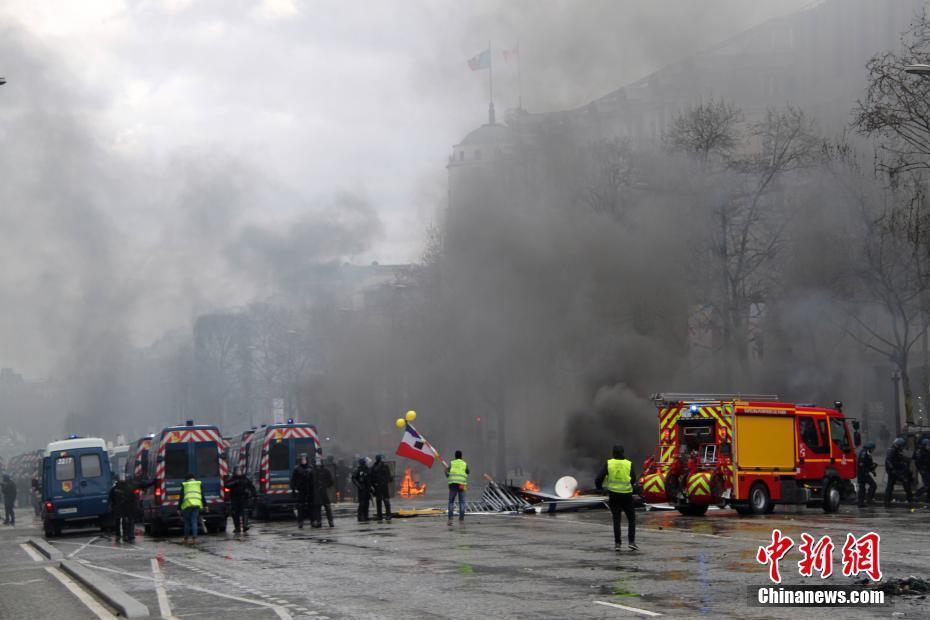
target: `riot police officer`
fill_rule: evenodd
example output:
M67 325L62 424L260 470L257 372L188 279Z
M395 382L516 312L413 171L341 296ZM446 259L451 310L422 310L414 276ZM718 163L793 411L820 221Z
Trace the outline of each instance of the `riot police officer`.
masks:
M369 506L371 495L371 489L372 485L370 469L365 458L358 459L358 465L352 475L352 481L357 493L358 505L357 517L359 522L369 522Z
M869 442L864 445L860 451L858 457L857 484L858 482L858 507L864 507L872 502L876 492L877 486L873 476L873 473L877 467L872 456L872 452L875 448L875 442ZM866 487L868 487L868 491L866 493Z
M913 500L910 482L910 473L908 469L909 461L904 453L905 441L904 437L898 437L893 442L886 455L885 464L887 484L886 485L884 503L885 507L890 507L893 489L896 482L900 482L904 488L907 501L910 502Z
M923 490L925 493L926 501L930 503L930 437L923 437L914 452L913 459L917 470L923 482ZM918 500L920 495L918 489Z
M296 495L297 503L297 514L298 528L303 528L305 518L311 512L313 495L313 472L309 465L307 454L300 454L298 464L293 470L290 483L292 494Z

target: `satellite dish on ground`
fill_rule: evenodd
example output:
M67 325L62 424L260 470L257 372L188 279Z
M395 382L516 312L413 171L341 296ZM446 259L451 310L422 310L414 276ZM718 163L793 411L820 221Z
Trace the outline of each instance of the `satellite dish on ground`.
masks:
M555 485L555 494L559 497L565 499L573 497L578 487L578 482L573 476L564 476L557 481Z

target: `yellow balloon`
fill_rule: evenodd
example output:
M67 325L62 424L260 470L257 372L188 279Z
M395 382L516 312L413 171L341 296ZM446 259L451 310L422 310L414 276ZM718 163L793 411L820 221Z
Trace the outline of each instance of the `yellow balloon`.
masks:
M400 418L398 418L395 423L397 427L397 428L402 429L404 428L406 424L404 419Z
M407 422L413 422L416 418L417 414L414 410L410 410L406 413L405 418Z

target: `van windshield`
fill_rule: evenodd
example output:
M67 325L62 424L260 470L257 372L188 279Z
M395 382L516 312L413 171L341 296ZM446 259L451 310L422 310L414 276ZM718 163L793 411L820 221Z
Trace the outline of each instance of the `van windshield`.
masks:
M308 438L294 439L294 444L295 464L300 454L306 454L310 463L315 462L315 445L312 439Z
M56 459L55 466L55 479L59 481L69 481L75 479L75 463L73 457L65 457Z
M269 446L268 454L269 456L269 470L274 471L281 471L290 469L289 442L279 440Z
M99 454L85 454L80 457L81 470L83 478L90 478L102 476L101 460Z
M197 476L201 478L212 477L219 477L219 457L216 444L212 443L202 443L196 445L195 449L196 471Z
M184 479L189 471L187 444L181 443L170 444L166 447L165 458L165 475L166 479Z

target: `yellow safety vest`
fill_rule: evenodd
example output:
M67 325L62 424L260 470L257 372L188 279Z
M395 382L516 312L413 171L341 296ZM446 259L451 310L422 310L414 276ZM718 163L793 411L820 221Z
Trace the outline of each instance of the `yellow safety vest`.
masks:
M607 478L607 487L610 492L619 493L632 493L631 469L632 465L631 461L626 459L608 459L607 464L608 475Z
M182 483L182 498L181 509L194 508L203 509L202 483L197 480L188 480Z
M449 484L459 484L465 486L467 483L467 465L465 461L461 459L454 459L450 464L449 468L448 481Z

